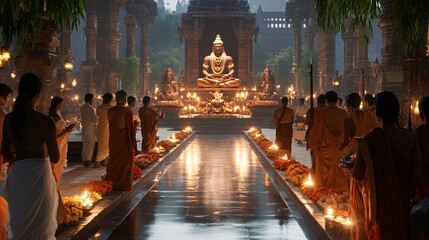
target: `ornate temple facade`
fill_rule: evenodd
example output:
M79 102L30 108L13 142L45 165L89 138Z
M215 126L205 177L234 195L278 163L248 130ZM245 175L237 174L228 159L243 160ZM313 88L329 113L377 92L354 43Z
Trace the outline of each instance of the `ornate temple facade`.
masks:
M127 44L127 57L136 56L136 27L141 28L140 45L141 51L139 55L140 59L140 81L139 88L142 93L148 91L149 81L149 62L148 35L148 26L155 18L157 11L157 3L153 0L112 0L100 2L93 0L89 0L86 11L87 14L85 31L86 39L86 58L81 66L81 70L84 81L84 90L88 92L95 92L96 89L101 92L118 90L118 86L115 68L116 61L119 57L119 44L123 37L120 33L119 26L120 9L125 7L127 13L125 18L126 30L125 40Z
M185 83L188 88L192 88L197 86L197 79L202 76L202 65L204 57L212 51L212 44L217 34L221 36L224 43L226 53L234 58L235 76L241 79L241 86L245 87L249 86L252 69L252 43L258 32L255 15L256 14L250 13L248 2L244 0L194 0L189 3L188 11L182 15L182 25L179 29L179 33L185 42Z

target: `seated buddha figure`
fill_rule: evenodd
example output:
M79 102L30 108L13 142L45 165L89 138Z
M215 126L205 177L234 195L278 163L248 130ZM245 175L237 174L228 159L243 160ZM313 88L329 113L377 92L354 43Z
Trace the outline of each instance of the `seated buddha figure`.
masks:
M198 87L207 88L234 88L240 86L240 79L234 77L234 67L233 60L231 56L226 55L220 35L217 35L215 40L213 43L213 49L211 55L205 57L204 60L202 73L204 74L204 77L198 79Z

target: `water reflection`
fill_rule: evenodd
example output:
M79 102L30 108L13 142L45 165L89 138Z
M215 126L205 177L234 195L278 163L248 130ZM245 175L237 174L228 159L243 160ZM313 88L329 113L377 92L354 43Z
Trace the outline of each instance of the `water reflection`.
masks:
M128 217L114 233L111 237L119 235L123 239L236 239L262 238L269 239L305 239L304 234L289 211L283 200L275 189L256 155L242 135L199 135L181 154L178 159L159 180L153 189L138 205L133 211L134 217ZM127 227L132 231L128 233Z

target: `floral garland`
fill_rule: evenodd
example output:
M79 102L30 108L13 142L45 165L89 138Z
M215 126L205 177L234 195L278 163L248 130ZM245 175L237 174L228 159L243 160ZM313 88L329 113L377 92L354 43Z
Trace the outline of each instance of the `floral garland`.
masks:
M333 188L319 188L309 187L304 184L309 175L313 175L312 170L293 159L291 159L287 152L285 158L285 151L276 149L275 145L263 135L260 129L251 128L248 132L249 136L261 147L274 162L272 163L277 170L285 171L285 179L295 185L299 186L303 193L326 211L327 208L333 208L335 216L347 217L349 215L348 208L349 193L343 192L339 189ZM354 157L352 152L348 159Z
M102 199L102 196L113 190L113 183L110 181L100 180L102 181L93 181L81 185L79 189L80 192L87 192L84 194L85 198L83 200L83 196L75 195L63 198L63 202L65 210L65 218L63 224L68 225L76 224L83 215L85 210L89 207L83 206L84 200L88 198L91 203L94 203ZM191 128L187 127L186 129L174 134L167 140L160 141L157 145L156 148L148 153L139 155L134 158L133 171L133 179L138 179L142 177L142 169L160 158L164 152L169 150L175 146L192 132Z
M164 153L169 151L174 147L179 144L182 140L189 136L189 135L192 131L192 129L188 127L187 128L181 131L176 133L171 136L166 140L159 141L154 149L148 152L149 153L140 154L134 157L134 162L140 169L144 169L146 168L151 164L156 161L161 157L162 157Z

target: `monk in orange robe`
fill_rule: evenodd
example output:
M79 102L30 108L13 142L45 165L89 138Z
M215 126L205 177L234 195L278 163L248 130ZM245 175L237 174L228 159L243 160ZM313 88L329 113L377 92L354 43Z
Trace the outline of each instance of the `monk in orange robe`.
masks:
M336 103L338 98L337 93L333 91L330 91L325 94L328 108L314 112L313 123L313 127L310 133L310 145L309 147L315 151L316 166L315 177L316 185L322 187L339 188L344 191L348 191L348 183L346 175L340 170L338 166L340 159L344 154L344 150L340 150L339 148L344 138L343 120L349 116L346 111L337 107Z
M279 148L288 151L291 155L292 146L291 148L293 132L292 126L294 118L294 112L291 108L287 107L288 103L288 98L286 97L281 98L282 103L282 107L275 110L273 118L273 123L276 127L276 138L275 143Z
M394 94L390 92L382 92L376 95L376 105L377 115L380 119L382 124L381 128L375 127L361 139L357 139L359 143L359 152L351 175L356 181L363 182L367 180L369 188L365 189L363 196L364 210L364 219L363 223L365 230L366 239L411 239L410 233L409 218L411 204L411 200L415 197L415 191L421 180L421 161L419 148L417 139L413 133L401 128L395 123L399 115L400 108L398 100Z
M315 108L311 108L307 111L306 115L305 124L307 127L305 135L306 143L306 147L310 152L311 160L312 164L311 168L315 173L316 162L314 149L310 148L311 145L310 140L310 133L313 127L313 120L314 112L316 111L325 109L327 107L326 105L325 96L324 94L320 94L317 98L316 103L317 101L317 105Z
M350 93L346 98L347 111L349 112L350 116L343 121L344 131L344 140L340 148L349 151L357 152L358 148L358 144L354 137L362 137L374 127L378 125L378 122L372 117L370 112L360 110L361 98L358 93ZM351 229L352 239L366 239L363 221L364 219L364 209L363 196L367 193L363 192L369 188L369 182L365 181L359 182L353 179L350 179L350 212L353 224Z
M126 92L121 90L116 93L116 97L117 105L108 110L109 132L109 153L110 159L106 169L106 175L105 180L112 181L114 190L128 191L131 190L132 185L133 161L134 154L137 153L137 149L133 123L133 114L125 105L127 94Z
M142 145L142 152L145 153L151 150L155 147L157 134L156 123L166 115L157 111L149 107L150 101L150 97L146 95L143 99L143 106L139 110L139 115L141 123Z

